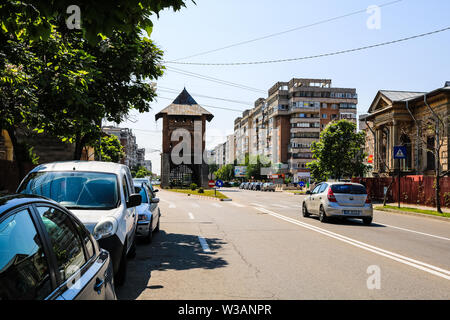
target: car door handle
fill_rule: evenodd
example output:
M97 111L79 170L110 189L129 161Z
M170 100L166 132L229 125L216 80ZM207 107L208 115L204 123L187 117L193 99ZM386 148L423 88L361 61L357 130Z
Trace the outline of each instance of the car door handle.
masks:
M100 279L98 278L97 277L96 282L94 286L94 290L99 294L101 293L101 290L104 284L104 279Z

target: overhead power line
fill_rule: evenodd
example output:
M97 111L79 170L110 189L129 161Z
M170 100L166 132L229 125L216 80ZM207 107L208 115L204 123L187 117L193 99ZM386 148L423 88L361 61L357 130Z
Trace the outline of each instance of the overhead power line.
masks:
M299 30L304 29L334 21L342 19L351 16L366 12L367 8L363 9L339 16L334 17L318 21L310 24L304 25L283 31L275 33L244 41L239 42L215 49L202 52L181 58L175 59L170 62L188 59L227 49L238 46L254 42L281 35ZM378 5L379 8L395 4L404 1L402 0L398 0Z
M228 111L232 111L241 113L246 110L242 110L230 108L222 107L213 106L202 104L202 106L210 108L226 110ZM159 96L156 97L159 98L173 101L176 98L170 98Z
M404 38L399 39L356 48L327 53L301 57L284 59L268 60L264 61L242 62L218 63L208 63L190 62L186 62L166 61L163 63L172 64L194 65L203 66L232 66L249 65L266 64L287 62L312 59L325 57L338 55L348 53L360 51L369 49L393 44L403 42L410 40L428 36L438 33L446 31L450 29L450 27L446 27L441 29Z
M223 98L209 96L190 92L191 95L197 97L201 97L209 99L213 99L222 101L229 102L233 103L240 104L252 107L252 103L250 102L241 101ZM179 93L179 90L174 89L160 86L158 86L158 91L160 91L170 93Z
M267 94L265 93L268 91L260 89L232 82L216 78L200 74L192 72L189 71L167 66L166 69L169 71L180 74L212 82L237 88L257 93Z

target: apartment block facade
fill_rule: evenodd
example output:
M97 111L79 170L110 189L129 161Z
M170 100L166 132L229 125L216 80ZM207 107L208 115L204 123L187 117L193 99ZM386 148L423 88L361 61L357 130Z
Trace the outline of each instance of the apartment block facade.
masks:
M242 116L235 119L234 124L234 137L235 159L241 164L246 155L262 155L267 157L273 165L273 174L281 173L293 175L295 181L309 176L309 171L306 164L312 161L312 154L310 150L311 143L318 140L320 133L330 121L345 119L357 123L357 94L355 88L334 88L330 79L307 79L295 78L287 82L278 82L269 89L267 98L260 98L255 101L254 108L243 112Z

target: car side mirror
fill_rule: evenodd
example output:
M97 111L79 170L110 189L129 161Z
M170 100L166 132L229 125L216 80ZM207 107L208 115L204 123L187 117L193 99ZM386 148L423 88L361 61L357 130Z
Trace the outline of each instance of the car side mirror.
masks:
M155 203L156 204L160 202L160 199L158 198L152 198L151 201L151 203Z
M159 192L159 189L154 189L153 191L154 193Z
M312 193L309 189L307 192L306 190L306 195L308 195L312 194Z
M142 198L140 194L131 194L129 197L129 199L126 205L127 205L127 208L130 208L138 206L142 203Z

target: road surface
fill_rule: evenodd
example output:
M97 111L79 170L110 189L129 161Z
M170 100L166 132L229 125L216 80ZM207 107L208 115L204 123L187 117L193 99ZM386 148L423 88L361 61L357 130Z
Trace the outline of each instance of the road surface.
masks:
M129 260L127 284L116 291L120 299L358 299L450 299L450 223L434 219L381 212L374 212L374 224L365 227L359 220L321 224L317 218L305 218L301 216L301 201L303 197L282 192L260 192L232 188L222 191L234 201L226 202L203 199L163 190L159 192L161 213L161 230L150 245L138 244L136 259Z

